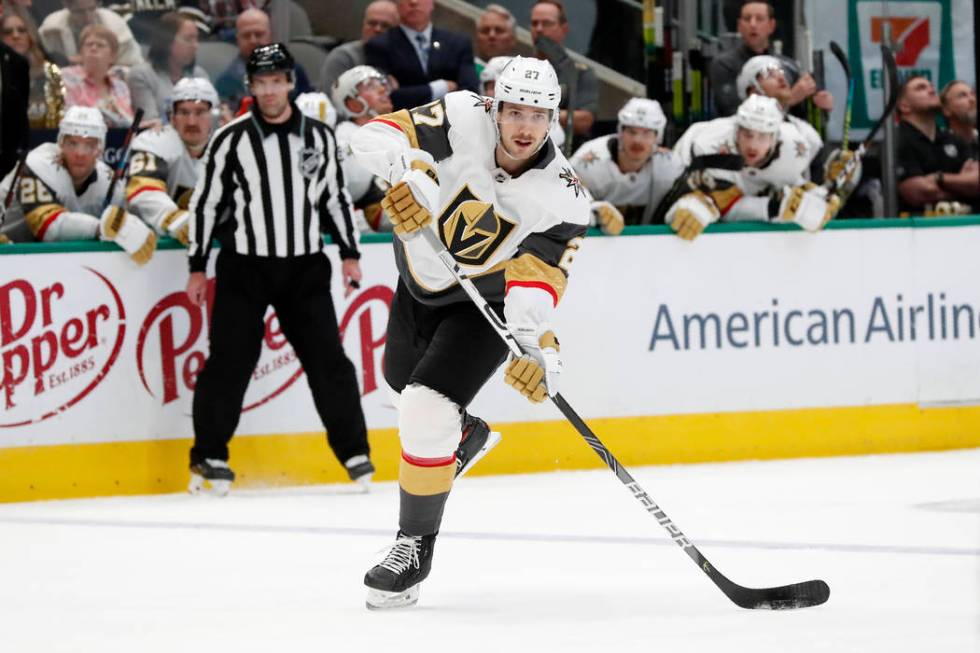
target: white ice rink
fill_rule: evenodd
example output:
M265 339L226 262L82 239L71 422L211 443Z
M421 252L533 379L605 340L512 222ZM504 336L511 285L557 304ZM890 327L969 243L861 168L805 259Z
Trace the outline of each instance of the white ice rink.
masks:
M454 489L437 544L434 567L417 608L387 613L367 612L361 578L392 539L397 515L397 485L382 483L369 495L351 495L349 486L238 492L224 500L181 495L0 505L0 653L192 651L445 652L493 651L792 652L964 652L980 650L980 450L947 453L634 469L637 479L715 566L740 585L769 586L822 577L832 588L828 604L800 611L746 611L732 605L608 471L462 479Z

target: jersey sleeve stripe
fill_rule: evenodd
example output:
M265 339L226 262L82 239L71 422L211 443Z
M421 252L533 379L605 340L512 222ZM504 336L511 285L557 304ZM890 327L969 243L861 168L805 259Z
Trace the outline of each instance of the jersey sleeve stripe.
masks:
M505 288L508 289L513 286L541 288L551 294L556 306L564 292L567 282L565 275L560 269L547 263L533 254L525 253L506 262L505 274Z
M392 113L382 115L368 122L377 122L396 129L404 134L408 138L410 146L415 149L419 149L419 141L416 131L416 127L409 112L403 109Z
M535 288L543 290L549 293L552 298L553 306L557 307L559 300L559 295L553 287L547 283L539 281L511 281L506 283L505 292L509 292L512 287L518 287Z
M46 205L36 209L26 216L28 224L38 241L42 241L47 230L61 214L65 212L64 208L57 205ZM50 210L54 210L54 213L47 215Z

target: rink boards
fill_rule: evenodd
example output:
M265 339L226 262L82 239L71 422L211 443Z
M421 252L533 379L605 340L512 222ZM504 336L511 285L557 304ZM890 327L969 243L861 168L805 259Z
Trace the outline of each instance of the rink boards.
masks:
M980 446L980 258L980 217L951 220L850 222L812 236L789 227L721 226L688 244L661 227L636 228L629 237L588 237L576 257L556 324L565 363L561 392L623 463L634 465L931 450ZM4 247L0 267L0 501L176 491L186 486L192 389L207 353L208 310L190 305L182 290L187 278L185 253L169 244L141 269L110 245L23 245ZM243 485L336 482L347 477L328 449L301 368L270 310L260 359L247 392L241 424L232 446L232 463ZM383 235L363 244L363 287L346 299L334 278L336 307L347 353L357 368L379 479L395 478L398 458L397 420L381 376L385 325L395 280L392 245ZM473 471L489 474L595 467L603 464L552 406L531 406L505 386L496 374L471 408L504 434L504 442Z

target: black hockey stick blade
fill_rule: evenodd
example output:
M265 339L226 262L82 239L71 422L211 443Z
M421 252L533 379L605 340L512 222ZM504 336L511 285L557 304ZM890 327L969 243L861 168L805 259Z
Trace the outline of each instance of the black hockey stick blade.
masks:
M787 610L818 606L828 601L830 594L830 589L827 583L821 580L813 580L771 588L748 588L736 584L705 562L703 566L708 575L730 600L740 607L746 609Z
M848 80L851 80L852 74L848 59L846 54L838 43L832 40L829 45L829 46L833 54L840 64L843 69Z

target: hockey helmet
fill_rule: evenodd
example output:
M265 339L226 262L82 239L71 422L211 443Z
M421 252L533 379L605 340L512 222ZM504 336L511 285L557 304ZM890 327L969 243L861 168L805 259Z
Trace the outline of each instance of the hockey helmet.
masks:
M620 110L617 115L619 129L626 127L635 127L649 129L656 132L658 144L662 142L667 121L666 117L658 101L645 98L633 97Z
M246 66L246 73L248 78L258 74L281 72L286 72L291 80L293 79L295 64L294 59L284 43L273 43L256 47L250 56Z
M557 128L561 90L554 68L547 60L518 56L514 56L504 67L496 79L494 100L491 111L491 119L494 125L497 143L500 143L500 130L498 120L499 109L504 102L527 106L544 108L550 110L550 119L549 132ZM547 134L538 149L548 140Z
M328 125L331 129L335 128L337 121L337 112L333 105L325 93L317 92L307 92L299 95L296 99L296 106L306 115L320 121Z
M506 65L511 61L512 57L508 56L497 56L490 59L486 64L480 74L481 91L485 96L486 84L489 82L495 82Z
M342 116L346 118L357 118L369 115L376 115L359 95L358 87L363 83L373 79L387 85L388 81L386 77L374 67L367 65L358 65L349 69L339 76L332 86L331 97L337 111ZM361 108L355 112L351 111L347 106L347 99L353 100L359 104Z
M784 118L781 106L775 98L759 95L751 95L739 105L735 118L735 122L739 127L763 133L777 133Z
M186 77L179 80L174 86L168 104L171 114L176 104L185 101L203 102L209 104L213 110L218 109L219 101L217 93L211 82L204 78Z
M748 90L751 86L758 94L764 94L761 86L758 80L759 75L777 70L783 72L783 68L779 59L773 56L767 55L759 55L751 58L744 64L736 80L738 96L740 100L744 100L748 95Z
M95 138L99 140L100 149L104 148L107 128L100 110L93 107L73 106L67 109L59 126L58 137L59 145L65 136L71 135L89 138Z

